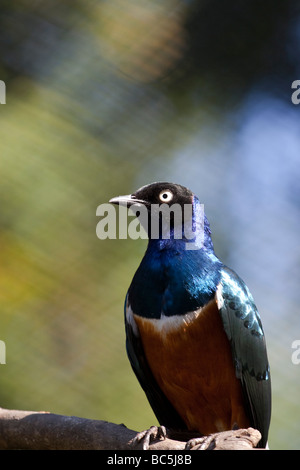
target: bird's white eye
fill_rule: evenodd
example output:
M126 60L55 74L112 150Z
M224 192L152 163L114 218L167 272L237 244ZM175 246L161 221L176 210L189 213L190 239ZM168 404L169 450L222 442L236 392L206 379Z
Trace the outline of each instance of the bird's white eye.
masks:
M173 193L169 190L164 190L159 194L159 198L163 203L167 203L170 202L173 198Z

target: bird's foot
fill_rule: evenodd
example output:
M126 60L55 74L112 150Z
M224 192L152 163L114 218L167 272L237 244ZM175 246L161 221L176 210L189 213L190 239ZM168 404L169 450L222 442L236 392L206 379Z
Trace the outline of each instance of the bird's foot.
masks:
M189 440L186 444L185 449L188 450L213 450L215 447L215 434L212 434L207 436L194 438ZM196 449L193 448L196 447Z
M149 447L150 443L154 441L159 439L163 439L164 440L167 436L167 431L165 427L163 426L152 426L147 430L139 432L131 442L131 447L136 447L141 444L143 450L149 450Z

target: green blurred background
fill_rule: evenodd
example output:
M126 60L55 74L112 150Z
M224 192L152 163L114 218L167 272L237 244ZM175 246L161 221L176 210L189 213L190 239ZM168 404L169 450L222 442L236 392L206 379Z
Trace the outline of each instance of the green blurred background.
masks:
M127 289L146 247L146 240L99 240L96 236L96 207L114 196L129 193L143 185L158 180L173 181L187 186L199 195L210 221L217 254L245 280L254 296L264 324L272 372L273 412L269 444L272 449L300 449L300 366L292 363L292 342L300 337L299 305L300 227L300 108L291 103L291 83L300 77L300 9L295 0L282 2L265 1L147 0L43 0L10 2L2 0L0 8L0 79L6 82L6 104L0 106L0 338L6 345L6 364L0 365L0 394L2 407L53 412L123 423L133 429L142 430L157 422L131 369L124 351L123 305Z

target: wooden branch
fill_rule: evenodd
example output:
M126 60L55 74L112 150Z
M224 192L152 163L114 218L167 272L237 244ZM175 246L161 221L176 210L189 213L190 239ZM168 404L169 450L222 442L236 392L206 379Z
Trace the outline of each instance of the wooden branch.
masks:
M8 410L0 408L0 449L60 450L140 450L141 446L133 449L132 442L137 433L122 424L118 425L113 423L70 416L66 416L43 412ZM249 450L256 446L260 439L260 432L251 428L246 430L228 431L209 436L209 449L245 449ZM185 442L168 439L158 440L150 444L149 450L153 451L164 450L185 450Z

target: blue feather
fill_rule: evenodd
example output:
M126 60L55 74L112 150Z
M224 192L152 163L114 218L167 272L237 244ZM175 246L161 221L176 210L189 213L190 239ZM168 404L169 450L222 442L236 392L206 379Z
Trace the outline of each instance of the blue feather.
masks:
M201 249L193 250L186 249L186 239L161 239L150 239L147 250L129 289L129 301L135 313L150 318L159 318L162 314L166 316L181 315L205 305L213 298L220 279L220 269L223 265L214 253L208 221L204 216L204 242ZM200 227L195 233L195 238L200 237Z

